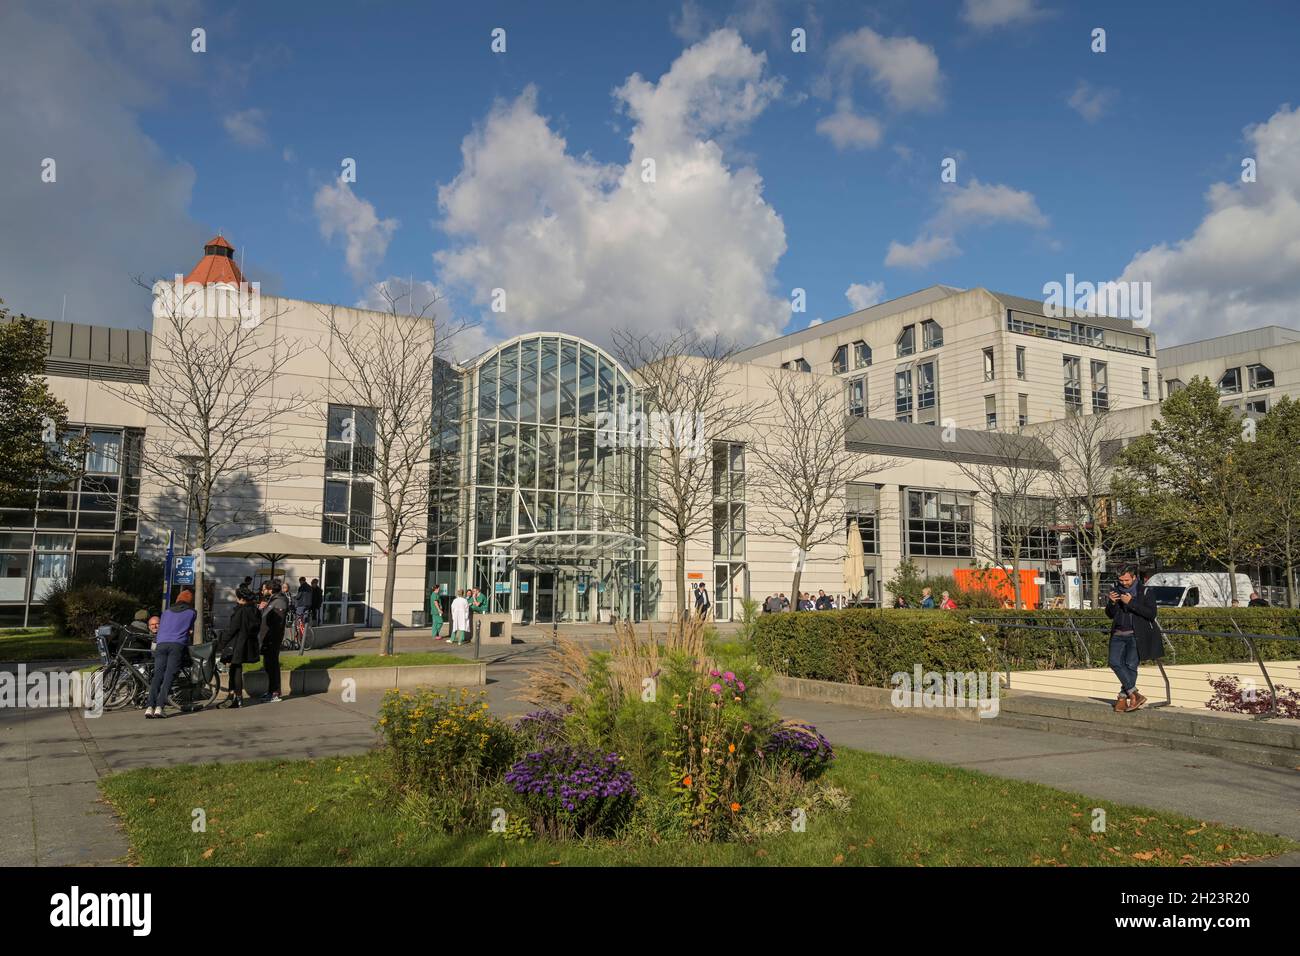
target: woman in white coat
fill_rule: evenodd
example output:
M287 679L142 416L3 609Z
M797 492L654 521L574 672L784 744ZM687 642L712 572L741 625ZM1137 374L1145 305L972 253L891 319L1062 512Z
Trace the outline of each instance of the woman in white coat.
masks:
M458 589L451 605L451 632L450 644L458 645L467 643L469 639L470 617L470 607L463 589Z

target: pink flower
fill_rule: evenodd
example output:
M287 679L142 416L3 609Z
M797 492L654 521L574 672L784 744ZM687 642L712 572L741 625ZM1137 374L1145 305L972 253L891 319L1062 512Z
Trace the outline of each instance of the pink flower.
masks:
M743 681L739 681L737 685L739 691L744 692L745 688L745 685Z
M722 689L720 684L715 683L710 687L710 691L715 694L720 694Z
M710 672L710 676L715 677L720 676L719 671L713 668Z
M734 672L728 671L722 675L727 682L731 682L735 680L735 676Z

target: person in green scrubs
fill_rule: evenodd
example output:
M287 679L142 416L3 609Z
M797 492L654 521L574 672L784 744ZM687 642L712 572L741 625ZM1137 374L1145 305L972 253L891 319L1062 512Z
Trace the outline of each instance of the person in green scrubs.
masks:
M436 586L430 594L429 598L430 616L432 631L433 640L441 640L441 632L444 622L441 612L440 597L440 589Z

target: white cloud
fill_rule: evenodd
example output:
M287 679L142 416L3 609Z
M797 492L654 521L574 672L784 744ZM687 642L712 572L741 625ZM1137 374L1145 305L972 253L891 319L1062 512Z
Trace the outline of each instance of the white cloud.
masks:
M253 148L263 145L267 142L267 135L264 125L267 116L264 110L257 108L251 108L226 115L223 119L223 127L235 142L244 147Z
M377 216L373 204L356 196L349 185L340 181L322 185L314 196L314 208L322 236L329 241L337 235L343 236L345 241L345 256L348 269L355 281L364 282L371 276L385 256L390 240L399 223L395 218L381 219Z
M296 152L290 147L284 147L282 151L282 160L287 163L292 163L296 162Z
M866 72L873 87L883 94L888 103L897 110L931 110L941 106L944 78L933 48L912 37L884 37L867 26L840 37L832 44L828 53L828 68L832 77L842 90L848 89L857 73Z
M1101 118L1114 100L1116 93L1113 89L1101 89L1092 87L1086 80L1080 79L1075 88L1067 100L1068 105L1075 110L1087 121L1091 123L1095 122Z
M734 31L722 30L684 51L656 83L634 75L614 92L633 122L626 162L608 165L572 152L537 109L536 92L531 87L515 100L496 104L484 123L462 142L463 168L453 181L439 188L442 227L456 245L435 255L442 283L468 296L503 337L534 329L559 328L606 343L612 328L651 330L685 325L747 341L777 335L789 318L789 300L776 293L774 269L786 247L783 222L762 196L762 179L753 168L728 166L721 142L742 132L780 92L781 83L767 75L764 56L749 49ZM495 288L505 290L505 312L486 312ZM654 159L655 182L642 181L646 159Z
M808 324L808 328L812 328L818 326L824 322L824 321L820 316L811 320Z
M968 25L978 30L988 30L1006 26L1031 22L1046 16L1046 12L1036 6L1036 0L964 0L960 18Z
M844 295L850 303L854 311L859 311L870 307L883 301L885 289L884 283L879 281L866 283L851 283Z
M1206 192L1207 213L1190 236L1172 243L1160 243L1135 255L1120 276L1121 281L1151 281L1153 328L1165 344L1208 337L1268 324L1296 325L1300 290L1300 110L1284 105L1265 122L1245 129L1246 155L1257 160L1257 183L1242 183L1239 178L1215 184Z
M884 264L889 267L922 268L937 261L959 255L961 251L950 236L918 237L912 244L903 244L896 241L890 242Z
M1036 199L1031 193L1000 184L985 184L974 178L966 185L944 186L939 210L929 220L916 240L909 244L890 242L884 265L920 268L942 259L957 256L961 251L955 240L956 234L966 229L1005 223L1017 223L1039 228L1047 226L1049 221L1039 208Z
M874 148L878 146L883 136L883 125L873 117L854 112L852 104L842 102L832 114L821 119L816 123L816 131L830 140L836 148L841 150Z
M0 4L0 62L3 66L5 95L0 96L0 123L5 145L0 151L0 290L8 308L48 319L60 319L65 293L68 321L146 328L151 322L149 294L132 283L133 274L150 278L188 272L202 254L201 244L214 230L193 220L189 212L195 169L164 151L140 128L141 110L165 108L166 91L188 91L199 79L200 59L174 38L187 36L198 15L193 5L164 3L68 6L7 0ZM56 161L57 182L41 182L42 161L47 157Z

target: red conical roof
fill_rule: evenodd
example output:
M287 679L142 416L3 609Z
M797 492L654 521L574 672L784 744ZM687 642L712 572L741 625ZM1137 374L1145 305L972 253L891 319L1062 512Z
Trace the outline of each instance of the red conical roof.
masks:
M204 245L205 255L185 278L185 284L195 283L205 285L217 283L242 284L245 280L234 259L234 248L222 235L218 234Z

